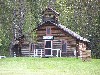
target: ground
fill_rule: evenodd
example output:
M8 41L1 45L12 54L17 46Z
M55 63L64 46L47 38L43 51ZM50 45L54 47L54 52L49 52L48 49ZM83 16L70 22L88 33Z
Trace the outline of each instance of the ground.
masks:
M18 58L14 57L16 58L8 58L0 59L0 75L100 75L100 59L93 59L89 62L83 62L79 59L73 58L41 58L25 57L16 57Z

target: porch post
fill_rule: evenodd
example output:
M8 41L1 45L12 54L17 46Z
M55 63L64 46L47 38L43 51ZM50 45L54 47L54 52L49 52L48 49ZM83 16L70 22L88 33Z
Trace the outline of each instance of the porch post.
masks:
M51 48L51 56L54 56L52 55L53 51L52 53L53 50Z
M42 56L42 48L41 50L41 58Z
M36 51L36 57L38 53L37 54L38 50L37 48Z
M34 50L34 58L35 56L35 48Z
M60 58L61 56L61 49L60 51Z
M57 58L58 56L58 52L59 50L57 48Z

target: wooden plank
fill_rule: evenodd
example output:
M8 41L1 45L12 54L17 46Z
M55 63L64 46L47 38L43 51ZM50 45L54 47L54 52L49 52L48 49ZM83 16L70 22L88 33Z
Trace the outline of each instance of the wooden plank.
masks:
M73 38L67 37L60 37L54 36L54 39L62 39L69 40Z
M66 35L65 34L61 34L57 33L59 34L52 34L52 36L61 37L66 37Z
M58 29L54 29L56 30L52 30L52 34L63 33Z
M59 30L61 28L56 27L52 27L52 30Z
M37 35L38 34L44 33L45 35L46 31L37 31Z
M45 37L45 34L37 34L37 37L42 37L42 39L44 35Z
M47 30L46 29L45 27L44 27L39 28L37 31Z

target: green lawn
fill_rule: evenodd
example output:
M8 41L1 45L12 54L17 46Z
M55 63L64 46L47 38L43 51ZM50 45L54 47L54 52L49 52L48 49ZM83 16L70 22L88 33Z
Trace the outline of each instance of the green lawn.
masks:
M24 57L19 58L21 57L17 58L12 58L0 59L0 75L100 75L100 59L92 59L92 61L90 62L83 62L79 59L73 58L40 58Z

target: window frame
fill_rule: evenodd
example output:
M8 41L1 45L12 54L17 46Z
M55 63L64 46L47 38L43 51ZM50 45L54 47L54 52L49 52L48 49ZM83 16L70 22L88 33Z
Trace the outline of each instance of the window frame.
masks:
M67 41L66 40L62 40L62 52L65 52L63 53L67 52ZM63 49L64 46L66 46L66 50Z
M49 34L50 37L51 33L51 27L46 27L46 35L48 36ZM48 35L48 33L48 29L50 29L50 31Z

